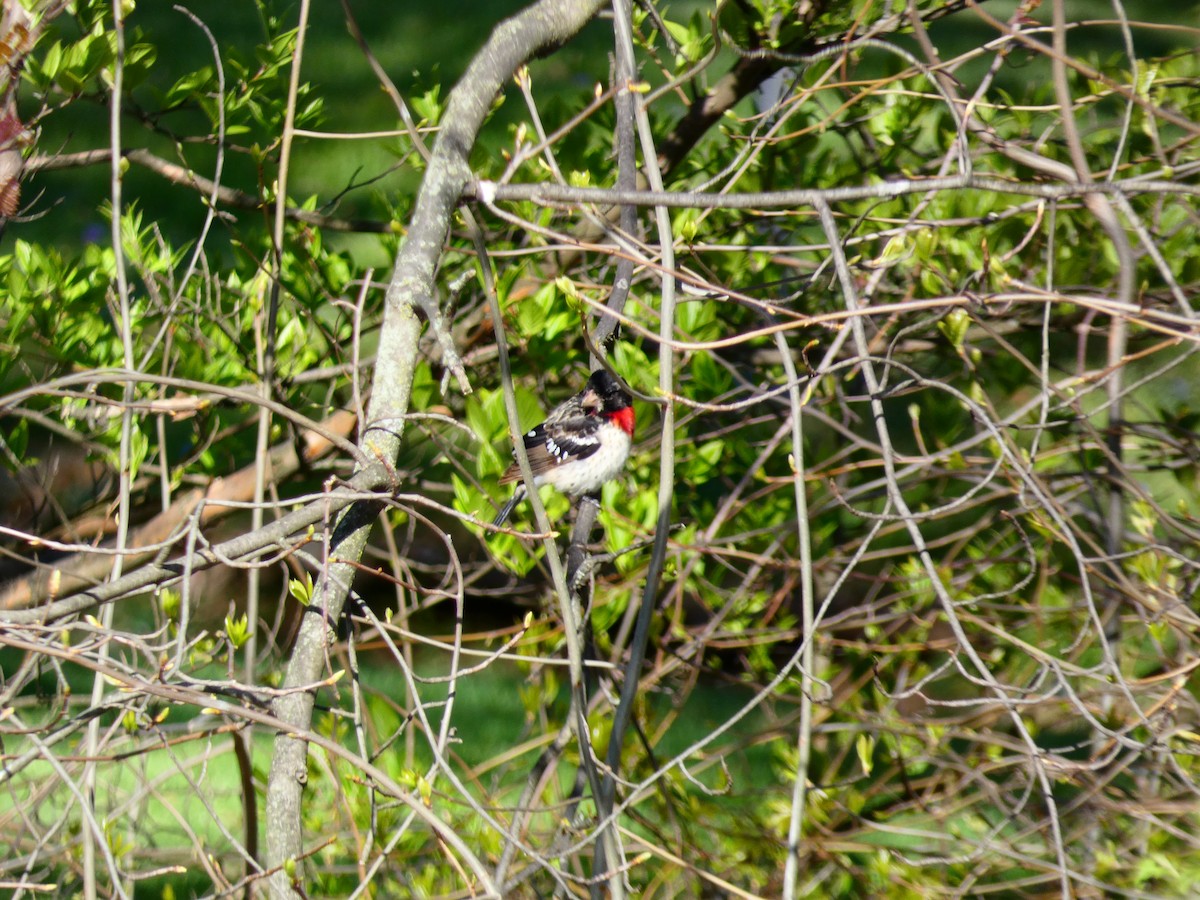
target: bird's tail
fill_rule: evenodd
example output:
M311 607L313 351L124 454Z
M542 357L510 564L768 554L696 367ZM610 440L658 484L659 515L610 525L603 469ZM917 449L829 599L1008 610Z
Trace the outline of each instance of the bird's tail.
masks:
M518 485L510 499L505 504L493 520L493 526L498 528L503 526L517 504L524 498L526 492L524 485Z

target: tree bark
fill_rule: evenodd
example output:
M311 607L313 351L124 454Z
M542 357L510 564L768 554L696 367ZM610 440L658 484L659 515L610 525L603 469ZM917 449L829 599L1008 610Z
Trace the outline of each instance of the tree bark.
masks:
M497 26L450 95L440 131L417 200L407 239L399 254L388 288L372 395L360 448L367 457L394 462L398 456L417 358L420 327L415 310L424 309L435 329L441 329L433 280L451 217L471 174L467 158L494 97L514 71L536 53L567 41L604 6L604 0L543 0ZM301 813L303 789L307 774L307 743L302 734L310 729L315 694L308 692L284 695L276 704L273 713L295 731L277 734L266 796L266 858L272 898L299 898L292 878L283 867L302 853ZM285 688L314 683L325 664L327 647L351 586L354 571L379 510L377 503L357 503L345 509L331 536L328 558L338 560L325 570L302 621L284 680ZM458 358L446 356L452 369Z

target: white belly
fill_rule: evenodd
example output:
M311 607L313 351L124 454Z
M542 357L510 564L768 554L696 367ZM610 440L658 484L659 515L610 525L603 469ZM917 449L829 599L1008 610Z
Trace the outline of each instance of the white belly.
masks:
M555 470L552 478L544 479L563 493L574 496L595 492L605 483L618 475L624 467L631 448L631 437L623 431L612 429L617 432L615 437L610 435L596 452L586 459L565 464Z

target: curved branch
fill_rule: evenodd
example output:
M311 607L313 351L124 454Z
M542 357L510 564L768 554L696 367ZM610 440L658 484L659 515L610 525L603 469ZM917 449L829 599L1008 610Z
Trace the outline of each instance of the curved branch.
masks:
M464 393L471 389L438 307L434 278L450 219L470 178L468 155L497 93L516 68L535 54L569 39L598 12L603 0L543 0L497 26L452 92L419 194L407 238L401 250L388 287L372 396L360 446L364 453L390 463L397 458L410 399L420 331L416 310L423 309L442 347L448 371L454 372ZM331 627L340 617L361 555L380 506L375 503L356 503L343 512L329 540L328 559L338 561L327 566L301 624L284 680L284 688L313 683L324 664ZM301 800L307 773L307 741L289 732L277 735L266 796L266 867L276 870L269 883L272 898L299 897L283 867L302 854ZM276 701L272 713L298 731L308 731L315 702L313 691L290 693Z

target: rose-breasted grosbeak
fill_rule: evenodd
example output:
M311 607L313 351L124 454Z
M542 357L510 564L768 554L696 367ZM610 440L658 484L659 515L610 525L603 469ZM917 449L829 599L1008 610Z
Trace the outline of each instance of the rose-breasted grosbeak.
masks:
M632 398L607 371L598 370L592 373L584 390L570 398L551 412L544 423L527 432L523 438L535 485L549 484L565 494L576 496L593 493L620 473L629 455L635 421ZM512 497L499 512L492 524L501 527L526 492L524 484L519 483ZM519 482L522 476L519 466L515 461L500 478L500 484Z

